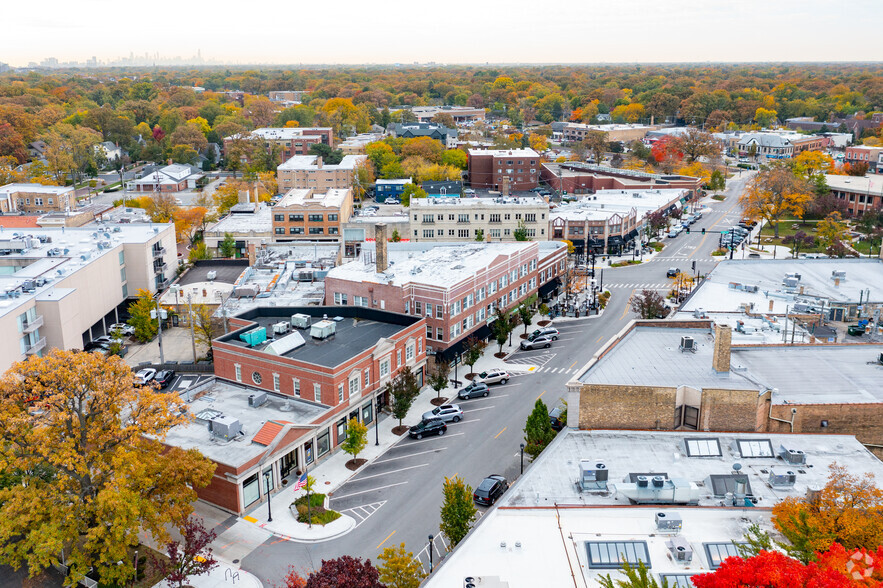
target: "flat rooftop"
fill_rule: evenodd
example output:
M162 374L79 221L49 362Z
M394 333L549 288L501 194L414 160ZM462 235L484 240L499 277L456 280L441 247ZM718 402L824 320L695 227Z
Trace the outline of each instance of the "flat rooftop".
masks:
M430 208L438 206L454 206L466 208L470 207L493 206L531 206L548 208L548 203L540 197L507 197L499 196L494 198L471 198L449 197L416 198L410 201L410 208Z
M683 311L697 310L733 312L738 311L743 303L753 304L755 313L784 314L798 303L817 305L822 299L828 307L831 303L854 304L862 300L878 304L883 303L883 259L803 259L771 260L753 259L749 260L727 260L719 263L682 306ZM785 276L790 273L799 274L800 278L794 286L785 286ZM756 286L757 292L750 291Z
M244 464L265 452L268 447L254 442L253 438L268 420L286 421L302 428L311 428L313 423L324 416L329 407L291 397L284 397L267 393L268 401L259 407L249 407L249 396L263 391L218 379L212 379L180 394L192 415L199 417L187 424L172 428L165 437L164 443L185 449L194 448L213 461L235 467ZM208 429L207 411L212 411L219 416L231 417L239 420L244 434L239 439L225 440L214 436Z
M7 196L19 192L48 194L66 194L73 191L73 187L46 185L35 183L13 183L0 186L0 196Z
M468 154L470 156L491 156L503 158L508 157L538 158L540 156L532 149L490 149L486 150L482 149L469 149Z
M207 227L206 231L222 233L227 232L235 235L241 235L250 231L257 233L272 233L272 208L262 203L256 212L250 213L230 213L216 223Z
M358 307L273 307L258 308L236 316L255 322L254 324L222 336L218 340L239 347L263 351L272 343L289 335L288 333L273 336L272 325L281 322L289 322L293 314L306 314L312 317L311 323L315 324L325 317L335 323L335 334L325 339L311 338L309 329L291 329L302 336L303 344L283 354L284 357L306 363L332 368L342 364L364 351L372 348L380 339L389 338L420 319L414 317ZM266 327L268 340L251 348L238 336L259 327Z
M184 274L180 278L177 283L182 286L211 281L233 285L248 266L248 259L242 259L240 260L233 260L215 261L211 260L199 261L194 265ZM209 280L207 274L214 271L216 275L214 280Z
M883 196L883 177L868 175L861 177L854 176L826 175L826 183L831 190L841 190L851 192Z
M303 206L315 206L339 209L350 195L350 190L346 189L329 189L323 193L312 189L291 189L276 203L276 207Z
M318 156L312 155L295 155L278 166L276 170L315 170L319 168L316 165ZM362 161L366 159L366 155L345 155L339 164L331 164L323 163L322 170L352 170Z

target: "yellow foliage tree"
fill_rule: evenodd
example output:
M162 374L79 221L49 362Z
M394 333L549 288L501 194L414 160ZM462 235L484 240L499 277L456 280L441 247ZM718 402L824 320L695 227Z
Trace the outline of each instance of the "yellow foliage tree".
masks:
M623 120L628 123L636 123L645 116L645 109L643 105L639 103L632 103L625 105L620 105L614 108L611 112L611 117L615 120Z
M770 127L777 117L777 111L760 107L756 109L754 118L755 122L762 127Z
M799 153L792 161L794 171L810 181L817 175L830 173L834 166L833 158L829 155L821 151L811 150Z
M827 249L839 241L843 241L846 236L848 228L847 224L843 220L841 213L838 211L833 211L817 224L817 233L820 244Z
M160 544L168 539L168 524L181 525L191 512L196 489L209 483L216 466L196 451L165 447L161 442L171 428L189 421L177 396L134 385L133 371L117 357L73 351L54 350L46 356L16 363L0 381L0 470L17 481L0 490L0 561L14 566L27 565L33 575L56 563L63 552L69 569L67 581L74 585L92 566L105 584L125 585L135 572L129 549L139 543L139 533L148 532Z
M529 137L529 143L531 148L539 153L541 153L548 149L548 144L547 137L540 134L536 134L532 133Z
M677 173L681 175L694 177L702 179L702 185L708 184L711 178L711 169L707 166L695 160L693 163L678 168Z
M806 206L813 200L810 188L804 179L796 177L789 169L782 167L777 167L759 172L752 180L740 199L745 215L750 218L762 218L768 221L774 228L774 235L778 238L778 222L786 214L791 213L800 218L804 215Z

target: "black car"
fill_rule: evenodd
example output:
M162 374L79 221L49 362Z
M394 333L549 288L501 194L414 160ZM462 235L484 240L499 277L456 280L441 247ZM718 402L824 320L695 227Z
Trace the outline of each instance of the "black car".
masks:
M175 372L172 370L164 370L156 373L154 377L153 381L159 384L159 389L164 389L170 385L173 380L175 376Z
M493 474L484 479L476 488L473 493L473 499L475 503L484 506L492 506L496 501L508 488L508 482L504 476Z
M417 439L421 439L425 436L436 435L444 435L447 429L447 425L440 419L430 419L421 421L418 425L411 427L409 431L409 436Z
M563 416L566 420L566 407L562 406L558 406L553 408L549 413L550 424L553 430L558 431L562 430L566 423L561 417Z
M668 278L672 278L677 277L678 274L680 270L677 268L672 267L667 270L666 277Z

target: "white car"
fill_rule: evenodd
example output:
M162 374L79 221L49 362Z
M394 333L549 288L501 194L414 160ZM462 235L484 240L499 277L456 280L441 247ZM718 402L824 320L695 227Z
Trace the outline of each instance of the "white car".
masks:
M111 333L118 331L125 336L130 336L134 335L135 331L135 327L131 325L124 323L116 323L111 325L108 332Z
M361 211L361 216L376 216L377 212L373 209L363 209L362 213Z
M395 205L400 203L401 202L397 199L393 197L389 197L384 200L384 204L389 205Z
M142 386L146 385L153 380L158 370L151 368L145 368L138 371L135 375L135 381L136 385Z
M482 372L473 378L473 382L489 384L506 384L506 383L510 377L509 373L501 369L494 369Z

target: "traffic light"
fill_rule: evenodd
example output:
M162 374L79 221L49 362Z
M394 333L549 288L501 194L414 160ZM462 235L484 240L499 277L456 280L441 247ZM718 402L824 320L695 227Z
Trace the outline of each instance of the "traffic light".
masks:
M706 234L706 229L704 228L701 229L701 234L704 235Z
M689 234L690 234L690 228L688 225L686 228L686 233Z
M696 269L696 262L694 259L692 262L692 270L695 271Z

